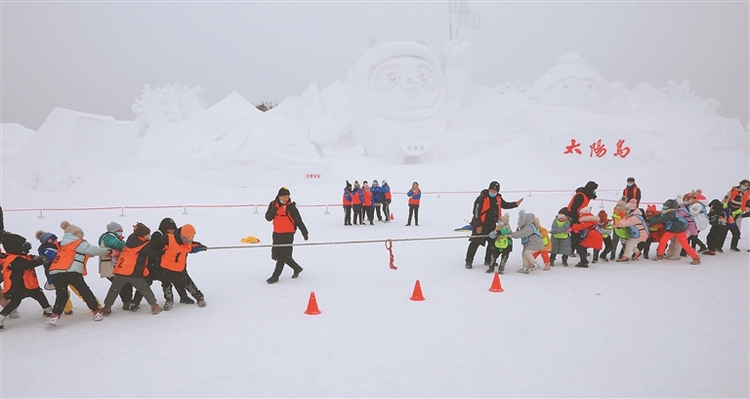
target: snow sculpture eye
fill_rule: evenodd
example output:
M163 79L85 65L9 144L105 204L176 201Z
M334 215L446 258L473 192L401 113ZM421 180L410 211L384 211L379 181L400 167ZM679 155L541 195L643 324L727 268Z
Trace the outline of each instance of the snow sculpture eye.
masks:
M568 85L566 84L562 86L563 89L567 89L568 87Z
M588 89L592 89L593 87L593 85L592 84L588 84L587 87Z
M378 93L389 93L396 87L401 78L401 70L400 66L396 64L392 64L381 69L376 75L372 85L373 90Z

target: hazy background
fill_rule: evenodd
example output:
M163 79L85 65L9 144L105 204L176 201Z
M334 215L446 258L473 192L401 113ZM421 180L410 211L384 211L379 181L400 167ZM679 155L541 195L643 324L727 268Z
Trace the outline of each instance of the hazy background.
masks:
M36 130L55 106L113 116L119 120L133 120L132 105L146 83L154 87L170 83L204 87L204 98L210 106L235 90L253 103L282 100L289 96L299 96L312 81L322 88L345 78L348 70L354 66L368 37L381 41L422 40L438 51L449 39L449 2L386 2L194 3L165 2L110 3L106 2L64 3L1 2L1 123L17 122ZM459 38L475 45L472 83L490 87L520 78L531 84L553 66L554 60L571 50L578 52L609 81L621 81L630 89L645 81L658 88L670 81L690 81L692 91L703 98L714 98L722 103L718 114L749 123L750 13L748 2L740 2L666 3L536 3L470 2L470 8L482 14L480 30L461 27Z

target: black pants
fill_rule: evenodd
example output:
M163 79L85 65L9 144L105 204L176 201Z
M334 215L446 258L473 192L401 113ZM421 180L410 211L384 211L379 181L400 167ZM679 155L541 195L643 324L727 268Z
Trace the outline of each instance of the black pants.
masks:
M168 270L162 270L160 273L165 302L174 302L174 297L171 285L184 287L197 301L203 300L204 296L192 280L187 273L187 269L181 272L177 272Z
M302 268L292 257L293 251L292 245L287 247L272 247L272 259L276 261L275 268L272 277L278 279L282 272L285 264L287 265L296 271ZM292 244L294 240L294 233L273 233L273 244Z
M741 233L739 227L735 224L730 224L732 225L727 225L728 231L729 232L731 232L732 236L731 245L730 243L730 248L737 248L740 239L740 235ZM724 239L725 240L726 238L726 234L725 232ZM723 242L725 241L722 241L722 243L721 247L723 247Z
M391 202L387 201L383 203L383 214L386 221L389 221L390 219L390 203Z
M415 225L419 225L418 224L419 215L418 217L419 209L419 205L411 205L410 203L409 207L409 211L407 225L411 225L412 215L414 218Z
M607 237L603 239L604 244L604 248L601 252L600 255L598 250L594 250L594 256L597 261L600 258L604 258L613 251L613 247L612 238L611 236L607 236Z
M588 265L587 252L587 248L580 245L580 242L577 246L577 251L580 257L580 264L583 265Z
M708 250L716 251L718 249L722 247L723 242L727 236L728 228L726 225L718 224L718 223L712 225L707 237L707 241L706 243Z
M83 278L82 274L75 272L63 272L65 273L52 274L52 281L55 287L56 295L56 299L53 308L53 314L61 314L69 297L68 285L73 286L81 295L88 308L93 311L98 310L100 307L97 299Z
M344 224L345 226L350 225L352 224L351 219L352 207L351 205L345 206L347 205L343 206L344 210Z
M119 296L123 303L123 304L132 302L133 298L133 286L129 284L126 283L120 290L119 292ZM111 282L113 282L114 278L115 277L107 277L107 279Z
M382 204L380 203L376 203L375 206L375 210L377 215L377 219L380 221L382 221L381 208Z
M14 310L18 308L23 299L30 297L36 300L41 305L42 309L46 309L50 307L49 302L40 287L34 290L29 290L25 289L19 290L11 290L5 297L11 301L0 311L0 315L7 316Z
M581 239L580 232L571 232L570 235L571 242L571 246L573 253L577 252L578 251L579 243ZM574 224L576 223L571 223Z
M362 222L362 205L354 205L352 206L353 212L353 224L355 225Z
M370 206L371 207L363 207L364 210L368 220L370 224L373 224L374 214L374 207ZM364 218L363 221L364 223Z
M490 264L494 246L494 242L495 240L488 237L479 237L475 238L469 238L470 243L468 247L465 261L468 263L473 263L474 258L479 246L486 246L485 254L484 259L484 264L488 265Z

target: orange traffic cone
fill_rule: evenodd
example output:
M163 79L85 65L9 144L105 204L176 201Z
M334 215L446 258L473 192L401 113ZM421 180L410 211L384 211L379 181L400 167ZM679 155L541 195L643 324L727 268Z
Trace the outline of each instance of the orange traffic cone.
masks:
M390 220L395 220L394 214L392 212L390 215Z
M493 280L490 288L489 291L494 292L501 293L499 292L504 292L503 288L502 288L498 272L496 272L495 271Z
M316 299L314 292L311 292L310 295L308 303L307 309L304 314L311 315L317 315L321 313L321 312L318 307Z
M425 300L422 293L421 286L419 280L416 280L416 281L413 293L411 298L410 299L414 301L421 301Z

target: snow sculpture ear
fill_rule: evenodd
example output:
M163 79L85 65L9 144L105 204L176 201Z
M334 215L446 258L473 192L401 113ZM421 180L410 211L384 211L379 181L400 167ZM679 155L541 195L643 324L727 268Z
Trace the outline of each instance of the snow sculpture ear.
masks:
M379 44L379 40L375 37L369 35L365 37L365 41L363 43L360 47L360 50L362 54L366 53L366 52Z

